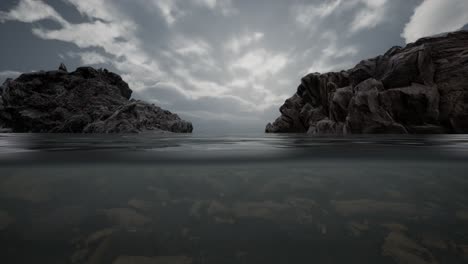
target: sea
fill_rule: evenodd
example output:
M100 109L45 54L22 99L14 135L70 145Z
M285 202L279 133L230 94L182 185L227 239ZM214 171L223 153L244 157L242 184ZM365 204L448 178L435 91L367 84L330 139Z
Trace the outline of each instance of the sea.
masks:
M161 135L148 133L135 135L0 134L0 263L8 264L27 263L146 264L301 263L392 263L403 264L468 263L468 135L378 136L315 137L294 134L278 135L253 134L231 135Z

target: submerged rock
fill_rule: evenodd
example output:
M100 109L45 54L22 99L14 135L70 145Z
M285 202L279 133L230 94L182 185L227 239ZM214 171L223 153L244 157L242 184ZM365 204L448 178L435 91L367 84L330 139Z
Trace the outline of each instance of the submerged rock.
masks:
M8 177L4 176L0 181L0 197L11 199L15 199L33 203L41 203L49 201L53 195L54 188L55 184L58 184L61 180L60 176L42 176L22 175L22 177L16 177L13 175Z
M155 257L137 256L120 256L112 263L115 264L137 264L135 263L142 264L190 264L192 263L192 259L188 257L184 256L159 256Z
M456 217L461 220L468 220L468 210L460 210L456 212Z
M303 77L295 95L286 101L280 109L281 115L275 122L266 126L266 132L271 133L347 134L378 133L405 134L410 133L468 133L468 31L459 31L439 36L424 38L404 47L393 47L383 55L360 62L351 70L321 74L313 73Z
M1 88L0 107L0 129L7 128L14 132L73 133L134 133L148 131L166 131L180 133L190 133L193 129L192 124L180 119L179 116L152 104L130 99L132 91L119 75L102 69L97 70L90 67L81 67L69 73L63 63L57 71L39 72L23 74L14 80L8 79Z
M420 208L413 204L398 202L392 202L373 200L369 200L363 199L361 200L332 200L331 203L337 213L344 216L363 215L387 215L387 214L395 216L395 215L412 217L410 216L425 216L433 214L429 209L425 208Z
M268 201L248 202L237 202L230 204L226 204L219 201L195 201L192 206L189 213L190 216L200 219L204 216L212 217L216 223L232 224L241 219L252 219L276 222L287 224L309 224L313 222L313 214L317 214L320 209L318 205L314 200L294 198L289 198L283 202Z
M438 262L431 253L430 251L419 244L415 241L411 239L401 232L391 232L386 238L384 243L382 247L382 254L389 257L393 259L396 263L401 264L413 263L418 264L437 264Z
M14 219L8 212L0 210L0 231L1 231L7 228L10 224L14 222Z
M147 217L136 212L135 210L127 208L113 208L105 211L106 214L110 222L117 226L126 227L136 227L143 226L151 221L151 219Z

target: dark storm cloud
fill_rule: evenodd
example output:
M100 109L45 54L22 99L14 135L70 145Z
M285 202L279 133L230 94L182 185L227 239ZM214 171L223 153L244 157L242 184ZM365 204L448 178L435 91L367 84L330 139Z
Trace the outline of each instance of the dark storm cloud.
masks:
M134 96L160 105L194 121L196 127L243 131L251 129L260 130L277 115L279 105L295 91L301 77L309 72L342 70L351 67L362 59L378 55L394 45L402 45L410 39L420 37L419 30L425 34L434 34L451 28L456 29L464 25L466 6L464 0L452 0L456 8L447 7L446 1L425 0L297 0L293 1L249 0L68 0L18 0L0 2L0 35L5 36L1 42L0 81L19 72L55 68L63 60L71 69L83 64L108 68L121 74L135 91ZM435 8L440 11L438 27L432 27L426 15ZM443 17L447 22L440 22Z

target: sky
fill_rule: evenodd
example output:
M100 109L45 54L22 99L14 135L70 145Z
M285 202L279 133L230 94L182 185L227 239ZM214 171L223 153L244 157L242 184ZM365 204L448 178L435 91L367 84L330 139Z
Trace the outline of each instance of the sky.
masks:
M279 116L279 108L296 90L301 78L308 73L338 71L351 68L361 60L379 55L395 45L403 46L422 37L459 29L468 23L468 0L196 0L1 0L0 8L0 82L24 72L56 69L62 61L71 70L84 65L108 69L121 75L134 91L133 97L161 106L194 123L195 131L236 132L263 131L266 124Z

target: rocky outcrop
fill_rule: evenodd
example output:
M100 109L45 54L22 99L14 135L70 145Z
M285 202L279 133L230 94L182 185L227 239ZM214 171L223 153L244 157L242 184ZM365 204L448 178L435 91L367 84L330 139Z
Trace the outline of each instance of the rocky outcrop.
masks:
M326 134L405 133L468 133L468 31L458 31L439 36L424 38L404 47L393 47L383 55L362 61L350 70L323 74L313 73L304 77L294 96L287 100L280 109L281 115L274 123L266 126L266 133L293 133Z
M1 89L0 106L0 129L7 128L13 132L74 133L134 133L148 131L166 131L180 133L192 133L192 124L182 120L177 115L151 104L131 99L132 91L119 75L102 69L97 70L90 67L81 67L70 73L62 63L57 71L40 72L23 74L15 80L6 80Z

